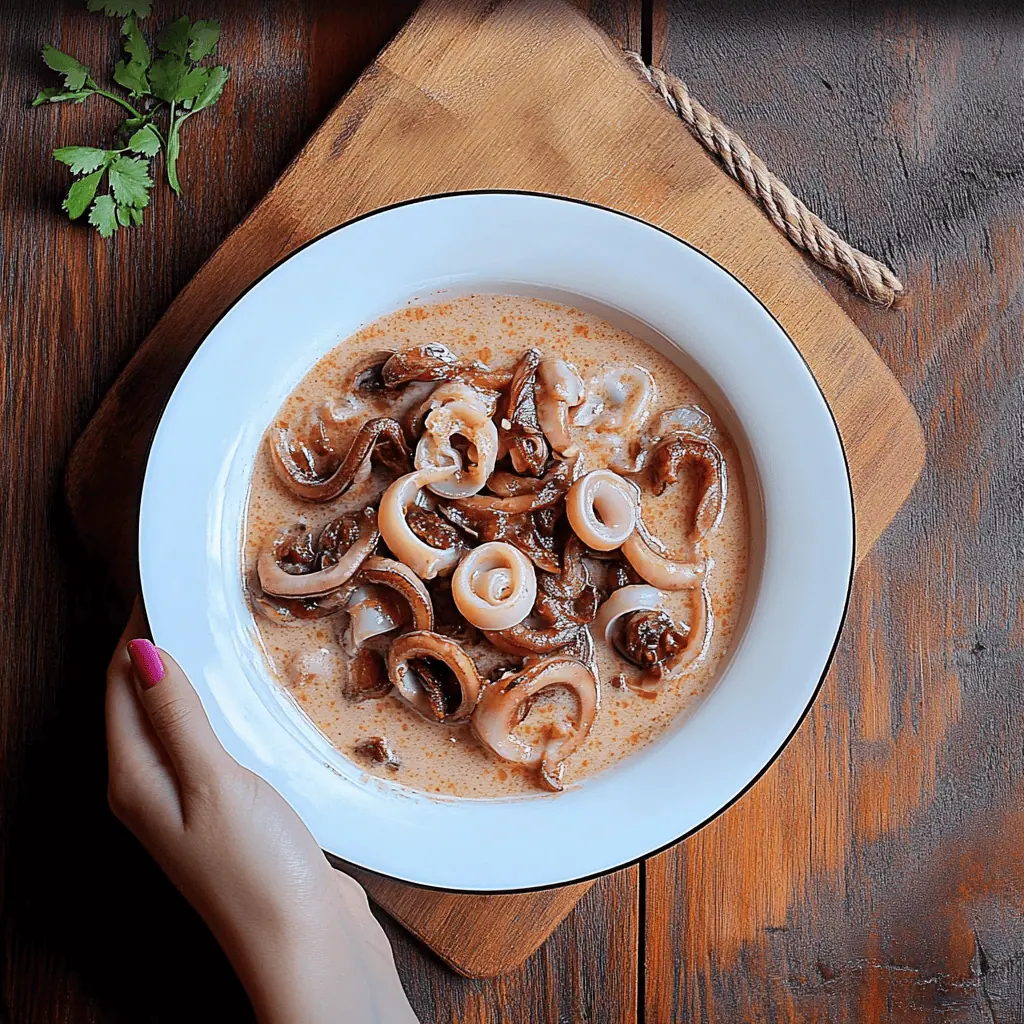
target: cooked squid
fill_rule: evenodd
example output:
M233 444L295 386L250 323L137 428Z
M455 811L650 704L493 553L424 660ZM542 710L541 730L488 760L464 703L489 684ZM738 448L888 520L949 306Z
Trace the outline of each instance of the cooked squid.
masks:
M643 367L635 365L627 368L611 370L599 380L573 418L574 425L587 427L598 434L638 433L642 431L651 411L656 394L656 385L650 372Z
M395 560L372 555L364 562L358 576L358 582L386 589L405 605L400 615L402 622L409 622L414 630L432 630L434 615L431 597L421 579L406 565Z
M624 587L616 591L601 604L594 622L594 630L598 637L608 644L612 644L616 633L621 628L623 619L639 611L660 611L664 609L664 595L654 587L646 585L633 585Z
M690 537L693 542L699 542L720 524L725 506L727 494L727 477L725 461L720 450L710 439L695 434L679 432L668 436L653 449L648 460L655 495L661 495L668 486L677 482L685 465L695 466L700 473L699 486L700 495L696 503Z
M418 470L400 477L386 489L381 500L378 515L381 535L393 554L408 566L422 579L431 579L440 574L454 569L460 557L460 547L438 549L430 546L413 531L407 520L407 516L422 488L455 476L456 470L454 466Z
M633 718L644 709L636 697L657 698L666 681L701 665L710 647L714 623L707 578L720 547L731 557L736 515L723 520L731 445L696 404L660 410L656 392L695 393L629 341L613 346L599 333L593 345L578 310L567 320L546 303L534 321L514 313L497 324L464 320L450 331L438 329L416 308L382 329L369 326L350 351L324 362L315 392L299 392L266 437L268 457L256 466L260 485L251 522L260 524L247 545L246 582L253 607L278 624L307 623L297 634L257 621L274 659L309 715L331 735L349 729L343 748L370 773L403 765L402 782L429 790L494 795L527 779L558 792L568 763L574 777L603 769L624 748L641 743L690 691L679 685L665 694L650 721L616 721L591 733L600 713L601 664L622 676L612 716ZM465 726L495 758L530 770L480 766L478 745ZM723 633L733 629L735 599L723 591ZM304 503L334 501L322 515ZM661 540L647 529L656 509Z
M638 495L635 486L608 469L590 471L573 484L566 497L566 509L569 522L577 536L590 547L597 551L610 551L621 547L636 529Z
M673 559L652 547L650 536L637 528L622 545L621 551L632 567L644 580L658 588L671 591L688 589L702 585L710 567L710 560L701 553L699 547L694 546L689 558Z
M585 392L583 383L574 367L563 359L555 358L545 358L540 361L537 372L536 408L539 424L552 449L565 459L576 455L578 448L574 445L570 429L569 412L583 401Z
M536 769L541 782L548 790L561 791L563 764L588 736L599 707L599 691L596 678L588 667L573 657L555 656L532 663L518 673L500 679L486 688L472 717L472 726L478 738L494 753L505 760ZM530 706L540 692L555 687L562 687L572 691L578 704L574 721L548 725L542 743L525 742L516 732L517 726L529 714Z
M367 477L374 459L394 471L401 472L410 467L411 459L400 424L395 419L379 418L369 420L360 428L344 456L339 455L330 438L330 432L322 416L317 421L312 439L306 443L293 441L288 430L283 427L274 428L270 450L278 476L288 489L305 500L321 502L332 500Z
M459 611L472 625L482 629L499 630L513 626L525 619L532 609L537 595L536 575L532 562L514 546L500 542L490 542L475 548L464 557L455 571L452 581L452 594Z
M448 385L449 393L439 400L433 395L424 422L424 430L416 447L415 464L417 469L453 467L455 472L428 485L435 494L450 498L474 495L483 488L494 469L498 451L498 434L488 402L478 391L466 385ZM456 438L461 438L464 443L457 448Z
M717 432L708 414L697 406L685 405L658 413L641 437L637 438L627 451L618 452L609 463L610 467L618 472L631 474L640 473L647 465L650 454L663 441L676 434L690 434L714 442Z
M429 343L404 350L394 355L383 365L381 376L386 386L393 388L409 382L422 382L464 380L478 387L499 391L508 386L512 373L506 370L493 370L480 362L459 360L446 346L438 343Z
M713 635L714 621L710 598L705 585L691 589L690 615L687 623L677 623L663 610L638 610L625 620L624 627L615 640L616 649L625 657L644 670L640 680L629 684L631 688L649 694L656 694L665 680L675 677L699 664L707 652Z
M371 507L360 513L348 513L331 522L322 530L315 550L304 527L293 527L281 532L270 547L260 554L257 564L257 574L263 591L276 597L307 598L324 596L342 587L357 571L376 545L379 535L376 511ZM296 554L299 544L306 544L300 561Z
M475 664L459 643L443 635L428 631L414 631L399 637L388 650L387 662L389 679L401 696L426 719L440 722L457 723L467 719L477 704L481 687L481 680Z
M528 349L519 360L513 372L503 404L499 435L501 450L507 451L514 470L518 473L540 477L548 458L549 449L538 419L537 392L537 372L541 357L538 349Z
M407 610L386 588L366 584L353 588L346 607L349 623L342 639L346 650L353 655L369 640L397 629L407 620Z

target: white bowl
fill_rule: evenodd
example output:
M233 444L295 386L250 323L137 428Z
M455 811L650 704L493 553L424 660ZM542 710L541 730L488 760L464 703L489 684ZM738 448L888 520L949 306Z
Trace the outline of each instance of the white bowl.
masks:
M639 220L588 204L535 194L481 191L409 202L364 216L307 245L262 278L227 312L195 353L166 407L152 446L142 497L139 556L144 598L156 642L176 656L191 677L222 743L234 757L273 784L292 804L325 850L346 861L411 883L465 891L499 891L556 885L597 875L663 848L700 827L741 795L777 756L810 706L831 659L845 613L853 569L853 504L845 455L831 412L798 350L759 301L721 267L682 241ZM498 292L552 297L601 314L644 338L687 371L718 406L743 455L751 513L754 561L743 626L717 682L697 708L647 747L560 795L491 800L444 799L371 778L331 746L268 671L257 646L243 590L240 555L249 477L263 432L290 391L321 356L358 328L411 301L428 301L437 293Z

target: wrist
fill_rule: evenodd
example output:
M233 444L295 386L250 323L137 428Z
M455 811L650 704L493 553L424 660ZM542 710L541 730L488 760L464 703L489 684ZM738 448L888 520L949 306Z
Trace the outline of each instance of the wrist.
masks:
M299 908L299 912L259 928L251 928L232 942L221 940L262 1024L324 1021L334 1019L338 1006L346 1006L346 1019L355 1022L415 1022L396 972L389 947L363 896L355 901L335 885L334 891L316 906Z

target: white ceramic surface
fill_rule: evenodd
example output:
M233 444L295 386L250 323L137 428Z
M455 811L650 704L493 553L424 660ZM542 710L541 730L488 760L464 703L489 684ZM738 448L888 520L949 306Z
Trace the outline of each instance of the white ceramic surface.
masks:
M141 503L140 560L144 597L156 643L173 652L189 674L222 742L234 757L270 781L294 806L325 850L345 860L417 884L471 891L520 889L575 881L625 864L690 833L734 800L774 759L810 705L834 649L848 599L853 560L853 506L846 461L831 413L797 349L754 296L715 263L668 234L633 218L581 203L532 194L488 192L435 197L379 211L334 231L294 254L250 289L224 316L194 355L168 403L153 443ZM437 293L498 292L555 298L596 312L636 332L679 363L716 401L743 453L756 544L745 625L719 681L697 708L648 747L560 795L484 801L434 797L368 778L327 742L268 672L255 642L239 566L248 481L262 433L287 395L320 356L360 327L410 301L429 301Z

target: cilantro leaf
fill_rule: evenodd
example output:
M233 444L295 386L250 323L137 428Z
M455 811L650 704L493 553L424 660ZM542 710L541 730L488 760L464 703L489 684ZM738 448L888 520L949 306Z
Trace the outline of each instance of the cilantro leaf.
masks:
M94 171L110 162L113 158L113 154L106 150L90 147L72 146L55 149L52 154L56 160L69 166L73 174L84 174Z
M189 44L190 22L189 17L183 17L168 25L157 37L157 48L163 52L184 59Z
M122 33L125 37L124 48L129 55L131 63L140 65L144 69L149 66L151 59L150 50L134 16L128 16L122 26Z
M39 91L32 102L32 107L37 107L47 102L54 101L55 97L61 94L62 90L58 87L48 87Z
M62 98L71 94L62 90L59 85L53 85L48 88L39 90L36 94L36 98L32 102L32 106L42 106L43 103L58 103Z
M222 66L215 66L210 68L207 82L203 90L196 99L192 107L191 114L210 106L219 99L230 76L228 69Z
M118 61L115 66L113 77L116 83L129 90L133 97L140 97L150 94L150 84L146 75L146 70L144 66L134 62Z
M193 68L182 77L175 95L176 102L183 103L186 107L190 107L205 88L209 79L210 68Z
M101 237L105 239L110 237L117 229L117 223L115 203L111 194L100 195L95 201L87 221L97 229Z
M89 68L67 54L48 44L43 47L42 57L46 65L63 76L65 88L69 91L74 92L81 90L89 75Z
M94 12L101 11L109 16L126 16L134 14L141 18L148 16L151 10L151 3L146 0L88 0L87 6L89 11Z
M116 158L109 168L108 177L114 196L119 204L144 208L150 201L149 191L154 184L148 173L148 161L121 155Z
M188 57L192 63L198 63L215 52L221 33L221 26L217 21L203 20L195 23L191 28L188 36L189 40Z
M65 199L62 204L62 208L66 210L70 219L74 220L81 216L92 201L104 172L102 168L73 183Z
M68 101L82 102L86 98L94 93L92 89L85 89L72 92L68 92L59 87L51 87L40 90L32 102L32 106L37 107L45 103L56 103Z
M185 74L185 65L183 59L175 55L169 54L154 62L149 71L149 80L153 95L169 103L175 101L181 81Z
M193 23L185 16L165 26L152 47L139 25L151 12L151 0L86 0L89 10L121 18L122 58L115 63L112 76L140 108L96 83L86 65L52 45L43 49L43 62L62 77L62 86L41 89L33 99L32 106L82 100L98 94L126 108L130 116L119 124L113 149L88 146L64 146L54 150L52 155L76 175L62 204L72 220L88 212L88 221L107 239L121 227L140 226L144 221L143 211L151 202L153 186L151 160L164 150L167 179L173 191L182 194L177 165L181 155L181 127L191 115L218 102L231 75L224 66L202 66L202 62L217 53L223 30L217 21L201 20ZM107 188L99 194L105 176Z
M154 157L159 150L161 145L159 136L153 127L147 124L134 133L128 141L128 148L133 152L142 154L147 157Z

